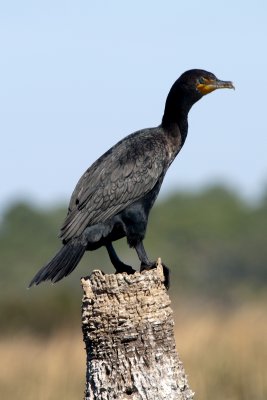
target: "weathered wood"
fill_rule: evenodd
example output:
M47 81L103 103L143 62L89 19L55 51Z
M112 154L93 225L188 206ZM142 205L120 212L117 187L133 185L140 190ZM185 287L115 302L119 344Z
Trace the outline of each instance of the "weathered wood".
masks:
M90 277L81 279L84 292L82 307L82 327L87 356L87 364L85 400L189 400L193 398L193 394L188 385L183 365L176 351L174 335L174 324L169 297L164 286L164 278L162 266L159 259L157 268L141 273L137 272L133 275L122 274L106 275L98 270L93 271Z

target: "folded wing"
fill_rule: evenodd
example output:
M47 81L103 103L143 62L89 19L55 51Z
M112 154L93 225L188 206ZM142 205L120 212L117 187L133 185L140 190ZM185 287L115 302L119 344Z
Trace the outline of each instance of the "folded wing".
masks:
M61 229L60 237L67 242L70 238L79 236L87 226L91 226L100 222L104 222L120 212L129 205L140 199L152 190L165 170L164 160L166 160L166 148L161 140L157 140L157 135L151 135L149 130L138 132L127 137L127 139L120 142L102 156L86 171L79 181L71 197L68 214Z

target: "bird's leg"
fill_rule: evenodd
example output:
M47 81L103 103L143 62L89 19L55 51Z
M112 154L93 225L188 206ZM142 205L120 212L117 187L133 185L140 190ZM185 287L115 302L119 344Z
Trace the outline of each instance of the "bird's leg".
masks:
M140 261L141 261L141 264L140 271L147 270L149 270L156 267L156 263L149 260L143 245L143 242L141 241L134 246Z
M145 270L149 270L156 267L158 263L150 261L147 256L146 252L143 245L143 242L139 242L135 247L136 251L141 262L140 272L144 271ZM166 265L162 263L163 271L165 279L164 284L167 290L170 286L170 273L169 269Z
M111 242L110 242L106 244L106 248L108 252L110 259L111 262L115 268L117 273L128 272L126 273L131 274L135 273L135 270L130 266L125 264L121 261L117 255L113 246Z

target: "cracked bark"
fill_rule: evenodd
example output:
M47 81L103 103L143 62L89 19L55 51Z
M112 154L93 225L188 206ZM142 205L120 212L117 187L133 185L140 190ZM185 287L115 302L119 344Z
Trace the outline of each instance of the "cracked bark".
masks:
M122 274L106 275L96 269L89 277L81 279L84 292L82 304L82 327L87 357L86 368L86 379L85 400L189 400L193 399L193 393L189 388L183 365L176 351L174 335L174 324L169 297L164 286L164 277L162 267L159 258L157 268L141 273L137 272L132 275Z

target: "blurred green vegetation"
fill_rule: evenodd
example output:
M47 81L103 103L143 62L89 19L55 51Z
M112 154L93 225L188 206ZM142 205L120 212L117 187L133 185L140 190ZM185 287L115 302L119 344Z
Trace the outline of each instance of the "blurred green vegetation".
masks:
M145 246L152 260L160 256L165 264L171 268L171 296L174 301L179 298L200 299L227 307L231 307L251 297L255 298L264 295L267 283L267 196L263 196L261 201L253 205L247 203L237 194L222 186L213 186L196 193L186 192L176 193L163 200L158 201L151 212ZM19 202L12 204L5 212L0 223L0 272L1 276L0 289L0 319L1 333L33 332L46 335L56 328L67 324L79 326L81 292L79 278L89 274L94 269L99 268L108 273L113 272L105 249L87 253L82 262L70 276L56 285L46 283L27 291L27 285L37 270L50 259L61 245L57 233L66 213L66 207L56 207L52 209L40 209L28 202ZM115 244L121 258L134 266L138 267L139 263L133 250L128 249L125 239Z

